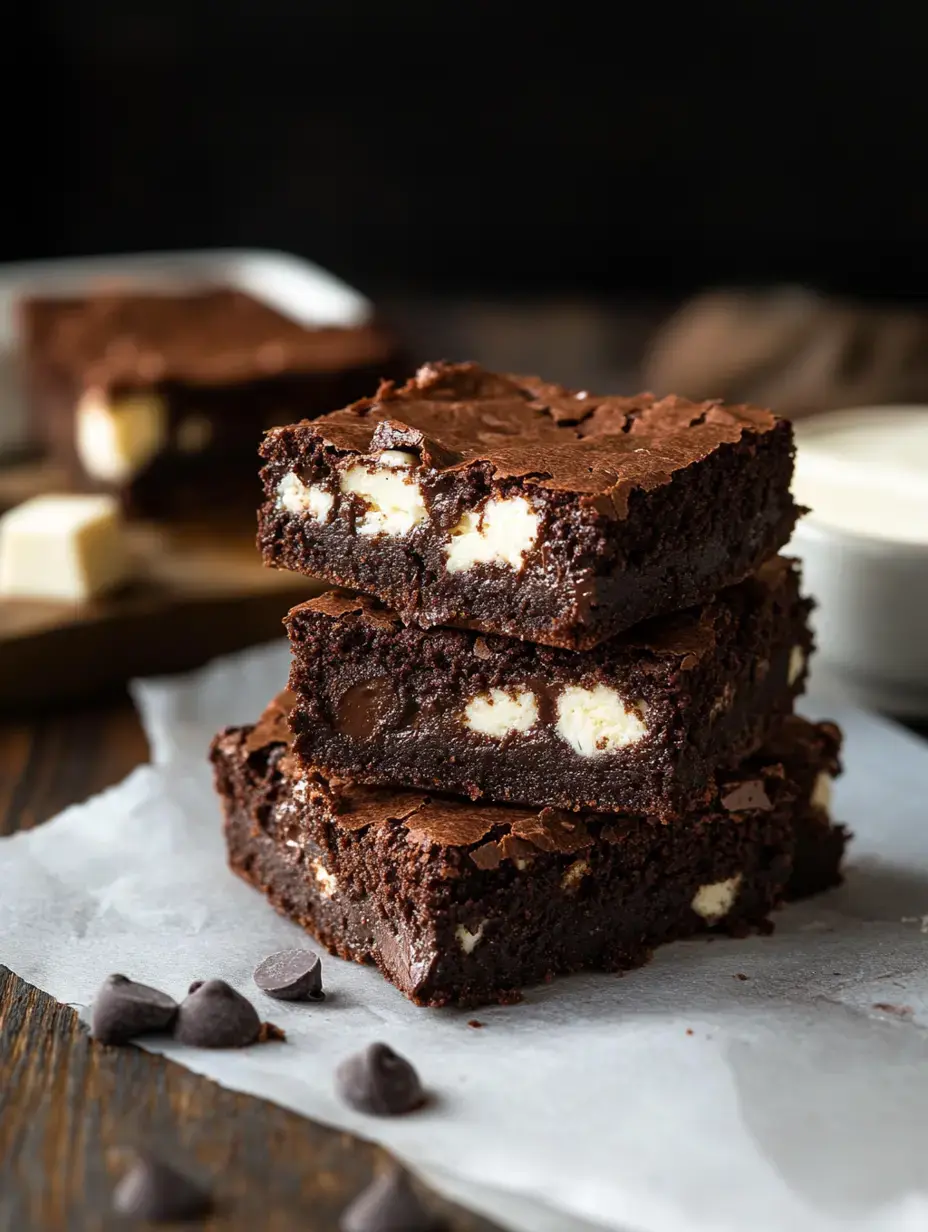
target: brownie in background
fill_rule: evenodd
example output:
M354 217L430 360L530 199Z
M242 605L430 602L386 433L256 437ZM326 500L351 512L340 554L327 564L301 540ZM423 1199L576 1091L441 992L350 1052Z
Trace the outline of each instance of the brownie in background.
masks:
M257 504L256 456L263 432L269 427L318 415L373 392L381 379L403 376L408 368L394 336L376 320L356 327L307 328L239 290L216 288L160 294L111 291L79 298L27 298L18 306L33 434L66 469L75 487L117 492L129 513L157 517L201 513L233 505L246 509Z

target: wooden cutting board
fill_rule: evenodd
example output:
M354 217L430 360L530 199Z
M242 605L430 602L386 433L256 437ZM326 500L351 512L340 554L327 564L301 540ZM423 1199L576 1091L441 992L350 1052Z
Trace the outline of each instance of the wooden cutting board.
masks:
M256 549L254 516L219 522L170 526L140 523L130 525L129 532L137 578L119 593L83 604L0 598L0 710L9 714L107 693L133 677L191 670L218 656L283 635L282 621L290 607L323 591L325 585L291 573L264 568ZM40 492L67 490L60 474L45 465L20 465L0 469L0 512Z

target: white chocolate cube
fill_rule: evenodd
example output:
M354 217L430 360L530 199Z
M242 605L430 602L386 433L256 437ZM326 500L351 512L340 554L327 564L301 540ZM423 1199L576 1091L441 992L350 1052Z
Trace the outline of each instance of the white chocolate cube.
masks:
M166 446L168 438L168 417L164 400L156 395L133 395L109 403L99 391L89 390L78 403L75 422L75 441L77 453L85 472L96 480L110 484L122 484L133 478Z
M25 502L0 517L0 596L42 598L66 601L81 601L110 590L126 580L130 572L130 559L118 504L112 496L68 494L40 496Z

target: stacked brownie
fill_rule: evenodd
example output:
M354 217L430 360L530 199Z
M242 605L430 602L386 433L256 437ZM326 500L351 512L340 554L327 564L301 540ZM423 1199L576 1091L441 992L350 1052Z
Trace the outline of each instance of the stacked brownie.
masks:
M374 397L312 422L273 429L265 438L259 541L267 564L324 577L341 588L292 610L287 620L293 656L290 686L253 727L226 729L212 751L232 866L337 955L374 964L411 999L429 1006L511 999L523 985L582 968L620 970L645 962L654 945L710 927L736 932L763 926L782 898L813 893L837 882L846 834L828 816L828 788L839 767L840 733L791 716L810 652L809 611L794 562L778 556L799 514L790 496L793 449L790 425L763 410L678 399L602 397L465 365L428 365L401 389L385 383Z

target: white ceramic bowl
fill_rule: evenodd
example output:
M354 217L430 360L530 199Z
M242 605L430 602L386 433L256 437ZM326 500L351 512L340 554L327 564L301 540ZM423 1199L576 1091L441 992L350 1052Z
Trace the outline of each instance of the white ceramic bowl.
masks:
M802 558L804 588L819 604L813 618L820 664L857 699L873 708L908 717L928 717L928 536L922 538L922 522L928 507L928 469L925 465L921 432L914 445L908 430L900 466L888 458L887 436L837 457L816 454L807 468L801 465L833 429L867 420L872 424L884 423L887 435L908 413L923 415L928 426L928 408L866 408L852 412L838 412L797 424L798 455L796 494L813 511L799 523L787 552ZM816 493L821 497L821 512L815 516ZM835 501L835 484L845 485ZM892 510L878 527L884 510Z

